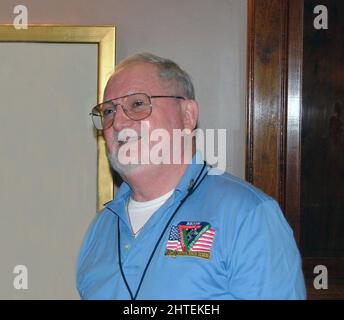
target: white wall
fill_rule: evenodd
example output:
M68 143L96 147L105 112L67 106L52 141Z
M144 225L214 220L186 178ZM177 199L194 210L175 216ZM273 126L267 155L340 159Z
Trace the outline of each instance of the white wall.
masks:
M247 0L21 0L20 4L26 5L29 13L29 23L44 23L80 25L118 25L117 42L117 62L129 55L141 51L148 51L174 59L191 74L195 84L197 98L201 107L200 128L224 128L228 129L227 144L227 170L238 176L244 177L245 109L244 101L245 95L246 25L246 12ZM18 2L11 0L0 0L0 23L12 23L14 18L13 9Z

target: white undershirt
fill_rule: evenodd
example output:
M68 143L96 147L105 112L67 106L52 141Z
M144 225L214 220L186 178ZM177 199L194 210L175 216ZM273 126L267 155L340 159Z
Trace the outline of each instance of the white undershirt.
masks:
M135 237L136 237L145 224L149 219L168 199L173 193L174 189L167 193L153 200L147 201L142 202L136 201L131 197L129 198L128 207L129 220Z

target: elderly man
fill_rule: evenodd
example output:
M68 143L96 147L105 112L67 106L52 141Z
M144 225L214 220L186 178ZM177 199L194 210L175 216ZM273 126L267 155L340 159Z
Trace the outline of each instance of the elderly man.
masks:
M187 152L188 146L193 146L192 132L197 125L198 111L192 83L188 74L172 61L147 53L132 56L122 62L108 81L103 102L92 109L92 117L96 128L103 131L110 163L124 180L113 201L107 203L101 213L96 216L87 233L80 252L77 268L77 285L80 295L84 299L302 299L306 297L300 257L292 232L277 204L274 200L249 184L226 173L220 175L214 174L198 152ZM169 163L158 163L151 160L142 161L144 154L151 151L158 143L142 132L152 133L161 128L172 138L174 130L182 130L181 143L164 143L170 150Z

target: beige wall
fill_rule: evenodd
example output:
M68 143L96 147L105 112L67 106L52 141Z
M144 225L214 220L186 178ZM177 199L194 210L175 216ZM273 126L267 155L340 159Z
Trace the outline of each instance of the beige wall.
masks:
M131 54L141 51L148 51L174 59L191 74L195 84L196 96L201 108L200 128L224 128L228 129L227 140L227 170L238 176L244 177L245 110L245 85L246 31L246 0L30 0L21 0L19 3L27 6L29 14L29 23L69 24L74 25L117 25L117 61ZM0 0L0 23L13 23L13 8L19 2L11 0ZM62 277L56 297L76 298L70 279ZM55 276L48 274L49 280L40 279L37 273L37 279L42 287L41 292L43 296L47 289L43 287L44 281L51 281ZM61 274L69 273L70 265L60 263ZM6 245L12 249L21 246L18 239L17 243ZM22 165L22 159L16 159L18 167ZM39 257L38 253L33 253L32 261ZM65 203L65 208L74 207L69 203ZM88 217L92 215L85 207ZM90 137L90 143L94 143L93 137ZM54 292L47 290L51 292L50 298L54 296ZM84 224L77 232L84 229ZM56 132L57 139L60 133Z
M0 108L1 112L0 145L0 299L74 299L78 297L75 287L75 262L83 236L91 220L94 216L96 207L97 145L92 126L88 115L85 111L85 106L96 104L97 98L97 44L68 44L0 43ZM15 276L13 270L15 265L25 265L28 270L28 290L15 290L13 283ZM83 86L74 86L80 82Z

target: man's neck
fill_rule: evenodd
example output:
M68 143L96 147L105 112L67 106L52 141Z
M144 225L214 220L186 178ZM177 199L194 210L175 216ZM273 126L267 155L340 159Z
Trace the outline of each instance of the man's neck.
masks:
M181 179L187 168L189 164L172 164L170 165L158 165L150 170L146 169L141 173L134 173L125 177L125 181L129 184L132 190L132 198L137 201L147 201L155 199L165 194L176 187Z

